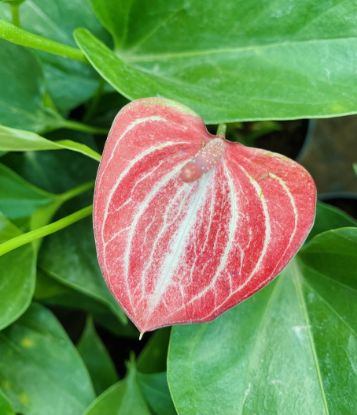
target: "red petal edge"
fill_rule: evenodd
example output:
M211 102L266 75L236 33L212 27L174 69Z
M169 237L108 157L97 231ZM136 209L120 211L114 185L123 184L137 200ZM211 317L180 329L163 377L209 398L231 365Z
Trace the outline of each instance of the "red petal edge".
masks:
M213 136L209 133L200 117L184 106L169 100L158 98L147 98L134 101L123 108L115 118L107 140L97 176L94 200L94 232L99 263L106 281L116 299L142 333L164 326L176 324L209 321L250 296L269 282L285 267L305 240L314 222L316 202L316 188L311 176L301 165L279 154L226 141L223 161L197 181L186 183L180 179L180 171Z

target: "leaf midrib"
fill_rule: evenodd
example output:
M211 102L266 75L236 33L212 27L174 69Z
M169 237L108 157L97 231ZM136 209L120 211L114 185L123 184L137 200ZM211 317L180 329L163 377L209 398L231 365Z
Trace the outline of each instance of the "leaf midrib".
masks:
M296 260L291 262L291 268L293 275L292 281L296 289L297 297L300 303L304 318L307 324L305 325L309 328L307 331L310 343L310 346L315 369L317 374L318 382L324 407L324 411L326 415L330 415L329 409L323 383L321 371L318 358L315 344L311 330L311 323L306 304L302 290L302 277L301 273L300 268Z
M139 54L138 55L128 52L120 50L118 52L121 58L125 61L130 63L141 62L155 62L161 60L177 59L184 58L215 55L226 54L232 54L240 52L255 51L279 47L289 47L296 45L314 43L337 42L342 41L357 40L357 37L353 36L349 36L345 37L327 38L311 39L291 40L283 42L276 42L254 45L243 46L224 48L218 48L188 51L171 52L167 53Z

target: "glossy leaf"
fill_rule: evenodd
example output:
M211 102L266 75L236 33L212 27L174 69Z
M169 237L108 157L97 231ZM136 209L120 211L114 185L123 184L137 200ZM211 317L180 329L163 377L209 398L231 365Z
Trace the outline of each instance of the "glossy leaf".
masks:
M316 217L314 225L309 235L309 240L313 237L322 232L336 228L353 226L357 226L357 221L343 211L335 207L328 204L321 202L317 203Z
M98 258L104 277L122 307L142 333L163 326L187 322L209 321L251 295L266 284L282 270L304 241L313 223L315 213L316 189L311 177L300 165L280 155L263 150L246 147L209 134L200 118L187 108L166 99L151 98L136 101L123 108L115 120L105 147L96 182L93 219ZM187 182L186 172L191 170L200 174L194 182Z
M85 219L60 232L52 235L44 241L43 247L40 253L39 262L39 266L49 275L62 283L103 303L110 308L121 321L125 322L126 318L121 310L109 292L103 280L97 263L93 238L92 231L91 219Z
M124 95L132 99L158 95L177 100L196 110L208 123L260 119L281 119L329 116L352 113L357 111L355 72L357 42L356 15L353 2L328 3L311 0L294 0L287 5L283 0L272 3L256 0L248 2L241 0L221 0L210 3L203 0L193 1L134 0L116 3L116 14L113 1L101 2L100 13L105 24L119 41L120 49L113 52L85 30L76 31L75 36L78 44L97 71L115 88Z
M133 0L128 0L119 2L111 0L90 0L93 9L96 15L105 28L110 32L114 39L117 46L120 46L125 39L127 33L129 20L129 15Z
M23 219L32 215L36 210L55 202L56 196L34 186L23 179L4 165L0 164L0 186L1 190L0 195L0 211L7 217L12 220L17 219Z
M70 140L51 141L35 133L29 131L21 130L0 126L0 150L7 151L33 151L56 150L69 150L80 153L97 161L99 161L101 157L98 153L86 145L81 143Z
M0 267L1 271L0 282L0 329L2 329L10 324L17 319L20 315L24 313L31 301L35 286L36 264L36 257L34 249L31 245L26 245L0 257ZM4 242L9 239L21 234L18 228L10 222L0 213L0 243Z
M47 108L43 105L44 95L44 81L40 65L31 52L23 48L16 46L5 41L0 40L0 61L7 63L0 66L1 91L0 92L0 123L10 127L19 128L35 131L39 131L60 126L62 120L58 114Z
M85 408L95 397L89 376L77 352L59 323L49 311L39 305L33 304L26 314L16 323L4 331L0 333L0 353L2 357L0 364L0 386L17 411L29 415L56 415L60 414L73 415L82 414Z
M351 227L332 230L318 235L300 252L300 257L307 266L326 276L352 287L357 288L357 227Z
M60 152L54 151L29 151L21 153L17 152L8 153L1 161L7 165L25 179L41 188L53 193L60 194L86 182L94 181L96 170L98 166L97 162L90 158L84 157L78 153L64 150ZM61 172L60 176L57 172Z
M109 354L97 333L96 332L92 319L88 318L84 330L77 346L78 350L86 365L91 376L94 388L97 394L101 393L110 386L115 383L118 379L114 365Z
M85 413L85 415L133 415L131 414L140 415L151 415L148 405L145 401L137 379L137 373L135 367L131 364L126 378L110 388L96 399L90 406Z
M224 415L259 413L269 413L298 415L313 414L354 414L357 410L356 388L357 380L355 373L357 350L357 271L357 228L344 228L320 234L312 240L282 274L279 278L247 301L227 313L212 323L193 326L174 327L172 334L168 360L168 376L171 393L180 415L199 413L218 413ZM335 263L334 269L328 273L321 262L322 254L329 264ZM317 250L321 253L320 262L310 261ZM333 273L335 269L342 269L339 274ZM341 256L342 248L347 252ZM339 278L344 273L344 279Z
M148 403L149 406L155 415L175 415L176 411L173 404L168 387L167 380L167 376L165 371L160 373L144 374L140 373L136 374L143 394Z
M86 27L102 39L107 40L105 32L95 17L87 0L73 0L69 2L65 0L27 0L21 7L21 26L29 31L68 45L74 46L72 34L76 27ZM40 59L46 80L46 85L56 105L60 110L65 112L85 101L95 92L98 84L98 77L92 69L85 64L44 53L36 53ZM0 5L0 16L10 19L8 8Z

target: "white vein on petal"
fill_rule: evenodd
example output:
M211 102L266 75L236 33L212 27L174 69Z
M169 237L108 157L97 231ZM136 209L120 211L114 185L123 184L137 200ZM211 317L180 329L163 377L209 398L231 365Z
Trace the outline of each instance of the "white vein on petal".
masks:
M161 299L173 280L173 278L187 247L188 240L191 236L192 229L197 219L198 213L205 203L211 181L212 181L213 171L201 177L198 183L199 185L194 195L194 198L184 218L178 227L176 232L172 239L166 256L160 270L158 279L156 282L154 291L150 298L150 303L149 310L147 310L147 319L149 319L151 314Z
M105 245L105 241L104 232L105 227L108 216L110 206L114 195L121 182L124 178L136 164L147 156L159 150L163 149L167 147L174 146L181 144L185 144L187 142L174 142L168 141L159 145L153 146L148 148L142 152L138 154L135 158L132 159L126 167L121 173L118 177L107 198L104 210L103 217L101 232L102 244ZM106 255L103 255L104 262L104 266L107 272L106 259Z
M193 187L190 185L184 184L167 205L163 217L163 223L152 245L150 254L147 260L141 276L141 299L145 294L145 283L148 271L154 260L155 252L161 238L172 224L176 222L180 215L186 203L187 197L189 193L189 189ZM170 218L170 214L172 213L172 209L177 203L177 201L180 201L180 205L176 209L175 215Z
M203 289L200 293L193 297L191 299L186 305L186 306L196 301L202 297L210 290L214 288L215 284L220 276L226 265L234 242L236 232L238 225L240 219L239 208L237 204L237 197L234 184L231 178L228 169L224 163L224 176L226 177L229 189L229 197L231 213L230 218L228 229L228 238L225 246L223 255L221 257L220 262L214 275L209 285ZM176 311L170 314L171 315L176 313L180 310L176 310Z
M128 294L130 304L132 307L132 299L130 291L128 282L129 278L129 266L132 243L136 228L141 218L145 212L151 202L164 186L168 184L169 181L176 177L187 161L184 161L175 166L169 173L162 177L162 179L156 183L139 206L138 206L132 222L124 254L124 276L126 287ZM167 145L165 143L165 148Z

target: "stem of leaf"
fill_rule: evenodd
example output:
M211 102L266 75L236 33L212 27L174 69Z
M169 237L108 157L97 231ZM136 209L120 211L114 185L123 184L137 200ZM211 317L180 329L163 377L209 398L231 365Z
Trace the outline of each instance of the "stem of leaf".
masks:
M92 189L94 185L94 181L90 181L82 184L71 189L65 192L58 196L62 203L72 199Z
M22 29L4 20L0 20L0 38L4 39L15 44L39 50L59 56L70 59L86 63L89 64L83 53L77 48L66 45L32 33Z
M227 127L227 125L225 124L219 124L217 130L216 135L225 138Z
M97 108L99 102L102 95L105 83L103 79L100 79L98 86L96 90L95 94L89 104L83 119L86 122L91 119Z
M73 130L91 134L103 135L107 135L108 131L104 128L100 128L87 125L76 121L70 120L63 120L63 122L60 127L67 128Z
M11 7L11 11L12 21L15 26L20 27L20 5L18 4L11 4L10 7Z
M7 241L0 244L0 256L29 243L54 233L67 227L91 215L92 211L92 206L88 206L67 216L49 224L36 229L13 238Z

